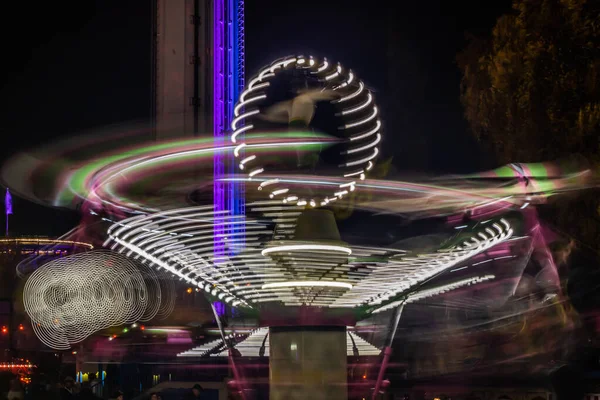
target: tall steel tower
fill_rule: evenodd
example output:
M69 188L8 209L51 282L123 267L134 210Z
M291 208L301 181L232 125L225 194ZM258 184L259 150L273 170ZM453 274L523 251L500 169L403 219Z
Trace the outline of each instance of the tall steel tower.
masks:
M224 143L230 131L231 123L234 117L234 106L245 84L244 79L244 0L213 0L213 28L212 32L213 66L213 133L217 142ZM244 187L242 183L226 182L220 180L223 176L232 174L237 171L232 154L224 155L217 153L214 158L214 183L213 190L215 211L229 210L236 215L245 214L245 204ZM215 227L215 244L220 244L215 249L223 249L222 240L225 235L240 234L239 228L222 224Z
M153 0L153 33L152 38L153 60L152 71L154 95L153 100L153 109L155 136L158 140L213 134L216 142L223 142L229 133L235 103L244 85L244 0ZM236 214L244 214L244 189L242 184L223 182L221 177L235 171L232 156L217 153L214 159L214 204L216 210L230 210ZM216 226L215 237L225 233L228 227Z

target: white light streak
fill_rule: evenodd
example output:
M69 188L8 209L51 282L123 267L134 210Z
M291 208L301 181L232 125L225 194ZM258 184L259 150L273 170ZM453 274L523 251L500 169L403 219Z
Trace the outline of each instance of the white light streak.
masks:
M286 288L291 287L330 287L337 288L352 289L352 285L348 283L343 282L329 281L287 281L283 282L277 282L265 284L261 287L263 289Z
M237 123L244 119L254 115L260 114L260 110L256 109L258 110L251 110L242 114L234 119L231 124L231 127L233 131L237 130Z
M240 152L246 145L246 143L242 143L240 144L234 148L234 156L239 158Z
M235 106L234 111L234 115L239 116L239 112L241 109L249 104L254 103L267 98L267 96L263 94L264 95L259 95L248 99L244 101L241 101Z
M435 296L470 285L487 281L495 278L495 275L486 275L484 276L470 278L444 285L439 287L418 291L409 295L406 299L401 300L390 303L373 311L373 313L379 313L400 306L400 305L414 302L431 297Z
M327 69L329 65L327 61L328 60L324 60L322 65L317 69L317 73L319 73Z
M258 90L265 89L270 86L270 82L264 82L262 83L256 84L252 86L249 86L249 89L243 92L240 96L240 102L242 102L246 101L245 98L247 95L253 92ZM234 113L235 117L236 116L240 115ZM251 84L249 85L252 85L252 81Z
M241 134L250 130L254 128L255 127L251 124L247 125L246 125L236 130L232 133L231 139L232 143L237 143L237 137Z
M368 93L367 96L367 100L361 104L357 105L359 106L354 107L344 110L337 114L338 115L347 115L355 113L364 109L372 103L373 99L372 93Z
M357 121L352 123L347 124L337 129L348 129L356 127L367 123L372 120L376 118L378 114L378 110L377 107L373 107L373 110L371 114L363 119Z
M262 250L261 253L264 256L272 253L289 252L328 252L343 253L348 255L352 254L352 250L347 247L335 245L309 244L296 244L294 245L284 245L278 246L268 247Z
M341 97L340 99L334 100L331 102L335 104L344 102L352 99L358 96L363 92L364 88L364 84L361 82L359 82L359 86L358 89L354 92L346 96Z
M375 134L381 127L381 122L382 121L378 120L375 124L375 128L372 129L364 133L359 133L355 135L350 136L350 141L352 142L356 140L359 140L367 138L370 136Z
M325 80L328 81L333 79L337 77L341 74L342 70L342 68L338 63L338 65L335 72L329 75L325 76Z
M380 149L376 148L372 150L374 151L371 155L364 158L346 163L345 166L353 166L363 164L367 162L368 162L372 164L371 160L372 160L378 156L379 150ZM368 170L371 168L367 167L366 169Z
M356 148L350 149L345 153L347 154L352 154L367 150L374 147L381 142L381 135L379 134L378 133L374 141L365 145Z
M285 189L279 189L274 191L270 194L270 198L272 198L280 194L284 194L288 192L290 190L287 188L283 188Z
M251 161L256 159L258 157L255 155L251 155L245 158L240 161L240 169L243 169L243 166L247 163Z
M252 171L248 174L250 178L251 178L265 171L264 170L263 168L259 168Z

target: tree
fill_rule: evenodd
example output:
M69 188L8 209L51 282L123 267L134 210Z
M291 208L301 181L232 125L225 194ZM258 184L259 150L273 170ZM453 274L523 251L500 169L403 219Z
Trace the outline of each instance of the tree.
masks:
M465 108L465 115L475 136L491 147L501 163L546 161L560 157L567 153L580 154L592 161L597 161L600 153L599 129L600 119L600 0L514 0L512 13L499 18L488 40L471 40L469 45L457 58L463 74L461 89L461 100Z
M499 163L549 161L563 158L567 155L597 167L600 160L600 0L513 0L512 12L499 18L489 38L472 39L467 47L456 59L462 72L461 96L466 118L475 137L492 150ZM578 239L583 246L594 249L597 255L600 248L600 207L598 191L591 191L575 199L558 200L541 210L542 214L561 231Z

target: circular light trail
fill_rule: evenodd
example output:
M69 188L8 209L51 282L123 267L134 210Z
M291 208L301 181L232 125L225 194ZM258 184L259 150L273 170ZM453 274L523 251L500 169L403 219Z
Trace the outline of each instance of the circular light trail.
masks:
M316 78L322 90L315 92L319 100L327 99L326 92L332 93L330 102L336 109L335 115L341 122L337 134L344 138L346 147L340 154L344 160L339 166L341 170L340 177L345 180L335 189L324 195L294 193L281 200L284 203L292 203L302 207L307 206L313 207L325 205L348 194L348 190L338 190L349 185L354 190L355 179L364 180L366 174L373 166L373 162L379 154L379 145L381 141L381 122L373 94L351 70L344 69L340 64L331 63L325 59L319 61L314 57L292 56L277 60L265 67L251 80L234 109L234 119L231 124L232 131L231 142L237 146L234 152L235 158L240 158L239 167L241 171L249 171L248 176L251 180L257 179L262 174L269 171L261 163L260 157L253 154L246 144L245 134L253 132L257 119L261 118L261 108L268 99L268 90L274 79L283 72L297 70ZM290 190L282 181L272 182L270 197L273 198ZM259 185L259 191L265 187L263 182Z
M155 272L142 270L127 258L108 251L90 251L53 260L34 271L26 282L23 295L25 309L31 320L34 332L43 343L54 349L69 349L72 344L80 342L97 331L110 327L150 320L161 310L160 301L163 296Z

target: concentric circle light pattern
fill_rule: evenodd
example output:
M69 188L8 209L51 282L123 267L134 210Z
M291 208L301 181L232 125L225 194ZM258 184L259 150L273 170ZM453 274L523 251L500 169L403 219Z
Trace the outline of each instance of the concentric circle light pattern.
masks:
M108 231L109 239L105 244L122 253L170 273L202 289L210 295L237 306L258 307L272 303L294 306L307 305L321 307L345 308L364 307L374 310L415 292L422 283L456 265L509 239L513 233L510 224L502 219L484 226L459 245L426 254L410 254L398 249L363 247L292 241L271 242L273 231L271 226L239 216L232 216L222 212L216 213L209 207L193 207L130 218L113 225ZM215 252L213 227L216 222L226 226L245 225L245 235L237 235L235 228L222 233L223 242L227 248L225 252Z
M138 267L134 262L118 254L107 251L92 251L69 256L54 260L37 269L27 280L23 293L25 309L31 320L34 332L43 343L54 349L67 349L98 331L110 327L150 320L160 313L164 315L172 310L172 300L161 305L161 299L169 295L169 291L162 291L163 286L154 271Z
M264 173L269 173L269 168L265 166L260 156L247 147L244 136L254 131L263 115L263 107L268 104L269 88L272 84L283 72L296 70L318 82L319 90L315 90L318 94L331 93L332 100L328 100L335 110L335 116L338 122L336 136L344 139L344 145L340 155L342 161L339 165L339 176L345 180L327 193L310 195L294 191L283 182L277 179L259 182L258 189L267 191L270 197L302 206L311 207L322 206L355 190L357 181L364 180L379 153L379 145L381 141L381 122L373 94L366 86L352 71L325 59L319 60L313 57L293 56L277 60L262 69L249 83L245 91L241 94L234 111L234 119L231 125L232 130L231 141L236 147L235 154L240 169L251 179L258 179Z

